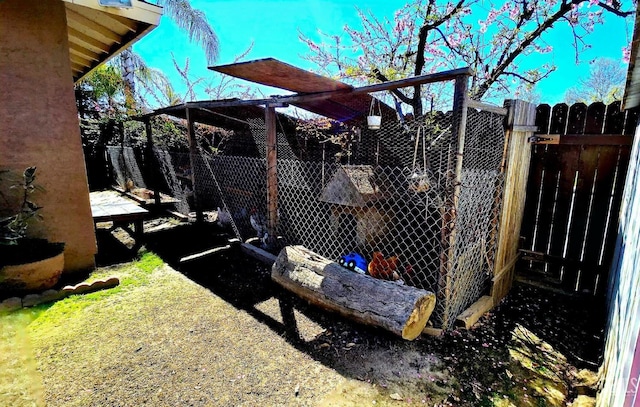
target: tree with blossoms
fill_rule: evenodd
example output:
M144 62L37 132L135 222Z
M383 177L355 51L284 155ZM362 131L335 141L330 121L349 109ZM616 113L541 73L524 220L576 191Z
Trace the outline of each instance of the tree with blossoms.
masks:
M358 10L362 28L357 29L344 25L344 35L324 35L322 41L317 42L302 34L299 38L308 45L310 52L305 58L317 64L323 73L358 82L372 83L425 74L461 66L469 66L473 72L469 95L476 100L510 93L513 84L530 88L556 69L551 61L535 68L524 69L519 66L524 57L533 53L553 54L553 45L545 41L545 34L563 24L570 28L571 34L567 41L572 44L576 60L589 45L587 41L595 26L603 23L606 15L615 18L633 18L636 1L604 0L507 0L499 3L488 0L460 0L456 1L414 0L397 11L391 19L379 19L371 13ZM424 101L436 96L433 89L418 86L414 88L392 91L396 99L411 106L415 114L423 114ZM628 59L628 48L623 50Z

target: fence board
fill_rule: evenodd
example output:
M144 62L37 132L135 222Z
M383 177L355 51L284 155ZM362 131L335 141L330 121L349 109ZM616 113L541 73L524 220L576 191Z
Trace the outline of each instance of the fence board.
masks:
M544 283L569 291L582 290L602 294L614 248L613 243L617 229L617 219L629 156L629 136L623 136L623 132L629 132L628 123L639 115L637 111L627 117L619 111L620 103L614 103L608 106L598 102L590 105L578 104L570 107L560 103L551 109L546 105L538 105L536 121L541 134L546 134L545 123L549 122L549 134L560 134L560 145L535 145L532 151L525 217L521 230L523 238L522 249L533 251L521 263L521 267L535 273L527 277L542 279Z
M584 133L586 114L587 116L587 106L582 103L573 104L569 109L566 134L582 134Z
M552 233L548 237L549 244L547 253L554 256L563 257L566 238L569 232L570 223L573 219L570 216L573 191L573 185L578 165L581 147L579 146L553 146L552 149L562 156L558 157L559 169L559 178L557 196L555 203L556 208L553 223ZM553 277L562 280L563 266L558 264L549 264L547 269L549 274Z
M535 232L536 220L539 210L538 203L541 189L543 188L543 174L544 170L543 159L546 149L546 145L533 145L531 153L531 161L529 173L529 180L527 184L527 197L525 205L524 220L521 229L521 236L525 237L522 243L526 249L535 250L534 247L533 237Z
M617 213L611 213L610 200L613 187L616 169L618 165L618 161L619 147L613 146L608 146L599 148L598 169L596 189L593 198L593 209L589 228L584 260L584 264L593 268L591 273L583 276L583 282L582 287L597 293L596 283L600 280L597 276L607 271L602 269L606 263L601 261L601 253L606 238L605 234L609 215L616 218Z
M549 129L551 110L551 106L547 104L542 104L536 107L536 119L535 124L538 128L538 134L549 134Z
M621 102L617 101L618 102L614 102L607 106L605 121L604 132L606 134L622 134L624 130L624 126L625 112L620 110Z
M568 106L563 103L561 104L557 104L553 107L551 115L550 123L549 134L565 134L566 125L568 112Z
M599 150L597 146L582 146L577 168L578 176L573 206L572 223L569 232L567 252L564 258L579 261L583 259L582 251L586 241L585 239L589 239L588 231L589 221L592 209L591 195L593 191L598 163ZM580 264L576 267L566 266L563 281L563 286L569 291L574 288L577 290L582 289L579 282L582 275L591 273L591 265Z
M585 134L602 134L604 122L606 107L604 103L600 102L595 102L588 106L587 111L587 115L585 123Z
M634 135L639 116L640 116L640 107L636 107L636 108L626 111L626 117L624 131L624 135Z

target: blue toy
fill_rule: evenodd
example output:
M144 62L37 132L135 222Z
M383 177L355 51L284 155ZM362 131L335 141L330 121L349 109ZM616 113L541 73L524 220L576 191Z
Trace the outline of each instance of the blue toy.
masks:
M358 253L352 252L345 255L341 256L338 262L343 267L361 274L366 274L367 266L367 262L363 256Z

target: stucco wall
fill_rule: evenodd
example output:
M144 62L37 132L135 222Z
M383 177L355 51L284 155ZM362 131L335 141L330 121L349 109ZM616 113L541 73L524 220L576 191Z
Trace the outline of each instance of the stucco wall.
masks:
M20 172L27 166L35 165L38 169L37 183L47 191L35 194L32 199L45 208L41 211L44 221L33 223L29 235L66 242L65 259L65 271L69 272L93 267L96 244L89 201L89 194L83 156L69 60L64 3L59 0L3 0L0 4L0 168L13 169Z

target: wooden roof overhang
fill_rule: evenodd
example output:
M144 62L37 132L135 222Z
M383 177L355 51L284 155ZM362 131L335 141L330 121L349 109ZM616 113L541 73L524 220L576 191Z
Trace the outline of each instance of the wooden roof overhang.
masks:
M139 0L132 0L132 8L117 8L100 6L97 0L61 0L65 2L70 63L74 82L77 82L99 65L105 62L133 44L158 25L162 12L161 7Z

